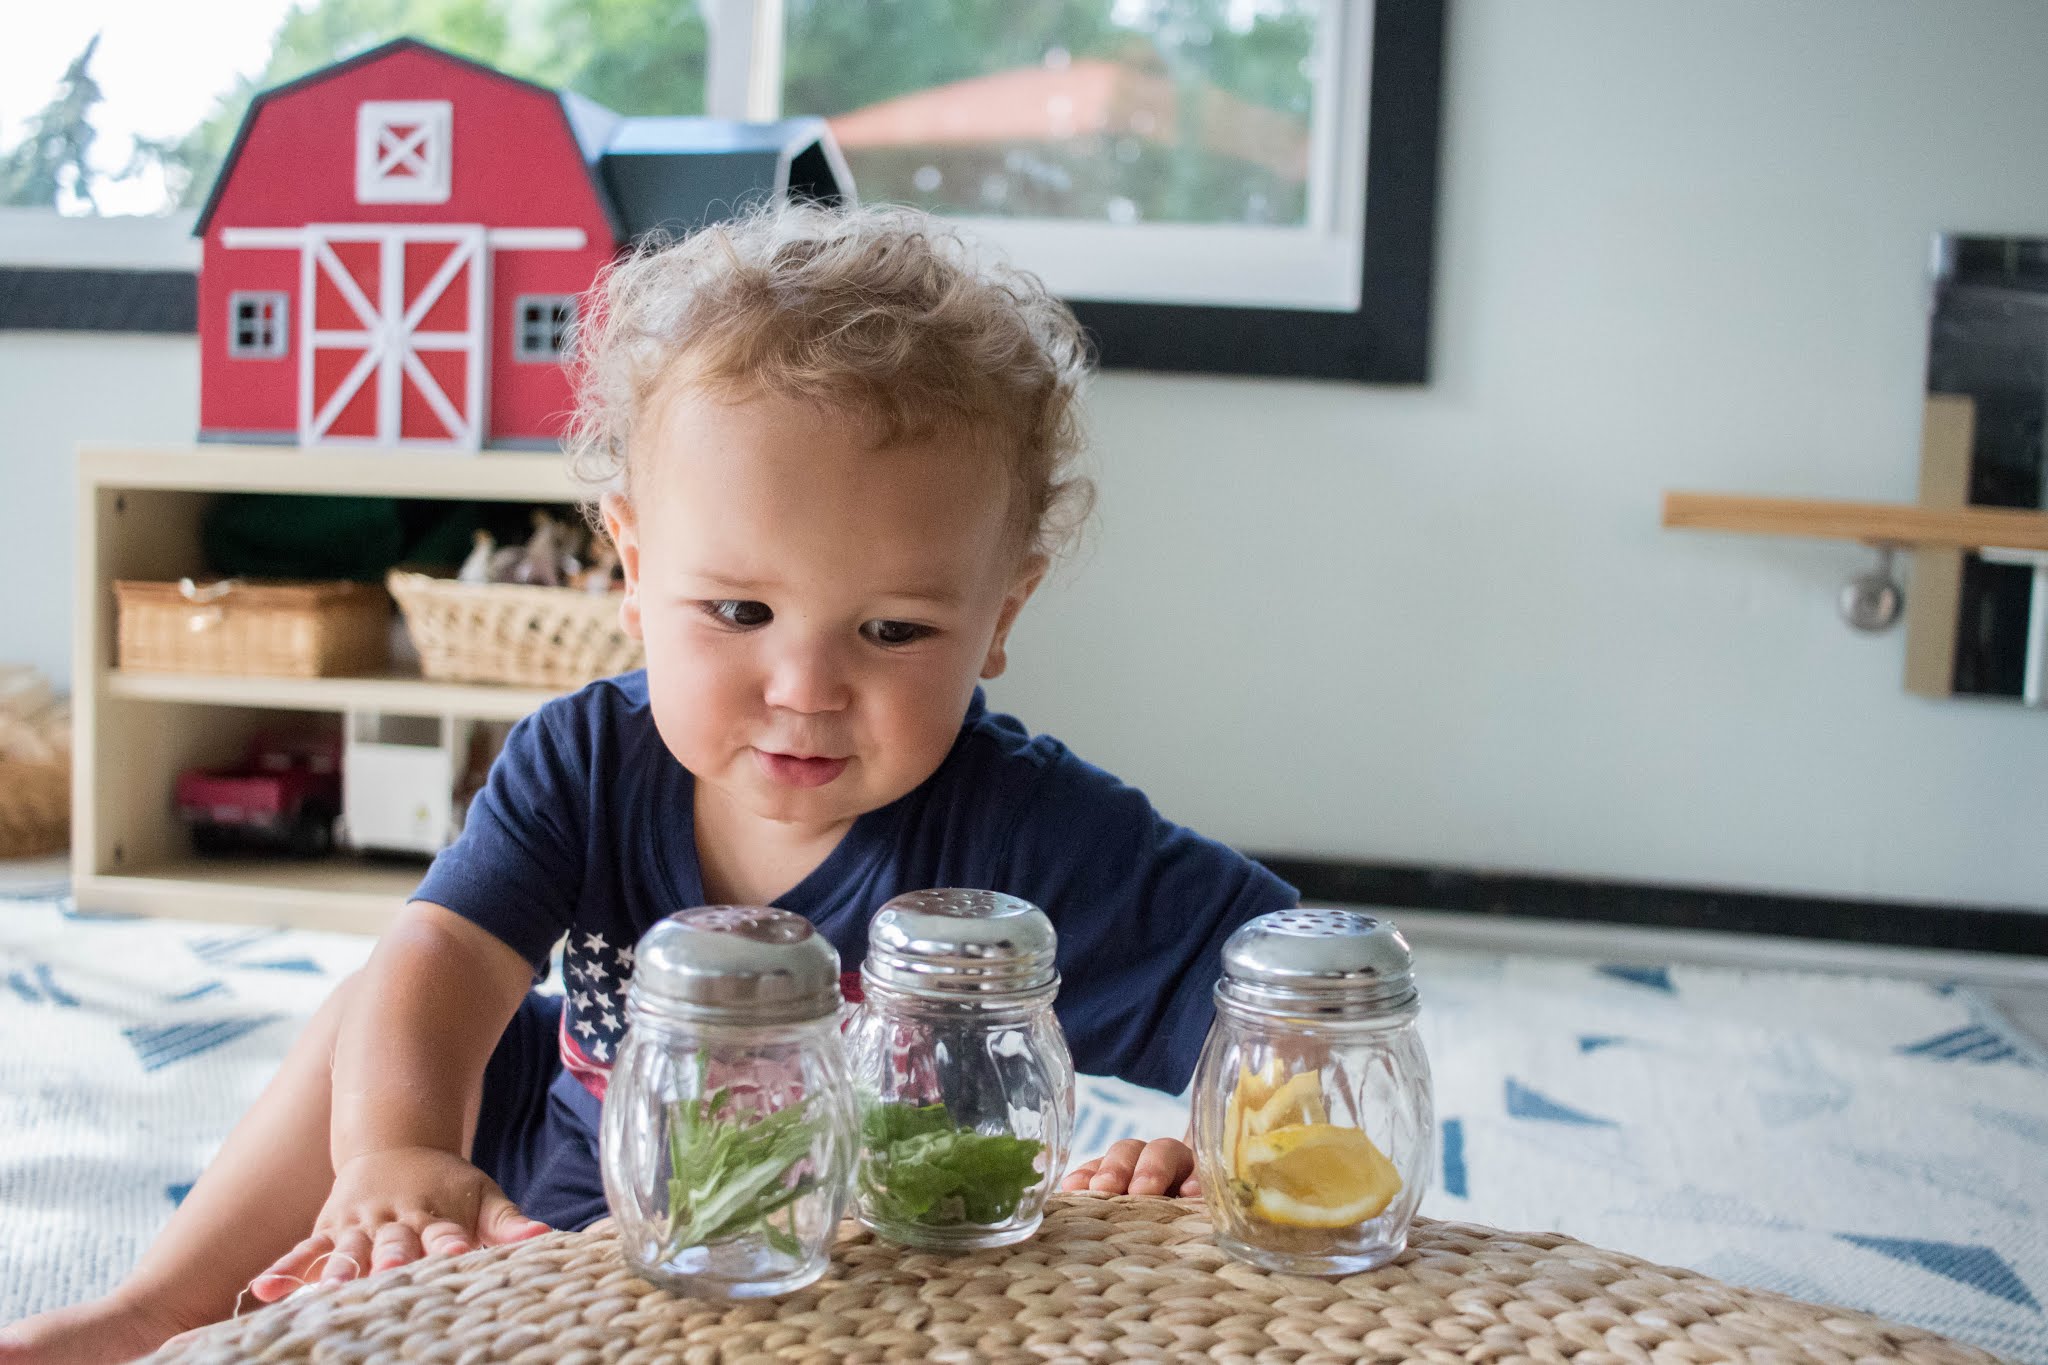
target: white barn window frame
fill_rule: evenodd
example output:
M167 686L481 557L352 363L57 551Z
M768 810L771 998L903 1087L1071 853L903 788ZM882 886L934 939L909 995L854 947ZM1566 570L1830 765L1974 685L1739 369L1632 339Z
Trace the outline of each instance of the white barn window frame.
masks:
M1308 227L1296 228L1163 224L1125 225L991 218L961 219L1065 296L1090 332L1105 367L1398 383L1427 383L1444 27L1444 0L1331 0L1319 34L1317 140ZM723 118L780 117L782 0L701 0L708 35L707 113Z
M577 296L566 294L523 294L516 297L512 314L514 359L523 363L560 364L569 358L570 340L577 314Z
M289 295L282 291L232 291L228 299L229 324L227 338L227 355L235 359L278 359L289 355Z
M440 204L448 201L452 193L453 129L453 103L446 100L408 100L404 101L364 101L357 108L355 190L358 203Z

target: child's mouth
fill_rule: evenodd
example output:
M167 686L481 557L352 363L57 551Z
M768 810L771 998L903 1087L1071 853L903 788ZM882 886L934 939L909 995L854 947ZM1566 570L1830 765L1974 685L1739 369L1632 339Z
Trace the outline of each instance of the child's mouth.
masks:
M769 779L780 784L803 788L819 787L831 782L843 772L850 760L843 758L807 757L755 749L756 757Z

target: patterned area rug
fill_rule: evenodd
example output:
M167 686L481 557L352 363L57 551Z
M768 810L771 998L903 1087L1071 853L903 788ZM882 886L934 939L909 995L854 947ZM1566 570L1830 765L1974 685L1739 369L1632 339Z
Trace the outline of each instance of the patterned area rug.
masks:
M2048 1060L1968 991L1878 978L1674 966L1652 968L1436 948L1418 964L1441 1131L1438 1177L1424 1212L1511 1228L1557 1230L1637 1255L1815 1301L1841 1303L1921 1325L2031 1365L2048 1362ZM370 942L360 937L68 914L63 900L0 901L0 1253L0 1321L103 1292L139 1254L334 981L365 959ZM1075 1150L1092 1156L1121 1136L1181 1133L1184 1104L1113 1080L1084 1084Z

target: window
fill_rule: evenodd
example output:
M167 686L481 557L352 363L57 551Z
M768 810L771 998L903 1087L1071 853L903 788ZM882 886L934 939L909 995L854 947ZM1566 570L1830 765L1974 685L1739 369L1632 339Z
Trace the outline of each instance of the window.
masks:
M828 115L862 198L904 202L971 221L978 235L998 242L1066 298L1350 310L1358 305L1363 196L1366 7L1352 0L1149 0L1016 8L933 0L891 0L859 38L834 0L786 0L781 104L789 113Z
M356 197L359 203L444 203L450 198L452 158L452 104L447 101L366 101L358 107L356 162Z
M828 117L862 200L909 202L962 220L1073 303L1108 366L1414 382L1426 379L1443 21L1442 0L1065 0L1021 6L950 0L881 0L855 7L829 0L703 0L710 28L706 111L718 117Z
M288 296L281 292L235 292L230 294L230 327L228 341L228 355L237 358L277 358L287 355L287 320Z
M557 362L566 357L576 315L576 300L574 295L522 295L516 301L514 351L518 360L530 362Z

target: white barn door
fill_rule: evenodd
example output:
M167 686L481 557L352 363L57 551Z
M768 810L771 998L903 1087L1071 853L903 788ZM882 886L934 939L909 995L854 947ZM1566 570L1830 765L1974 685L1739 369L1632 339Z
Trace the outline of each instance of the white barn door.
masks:
M485 228L477 225L308 225L301 239L301 333L299 388L299 435L302 445L414 447L477 451L485 437L489 277Z

